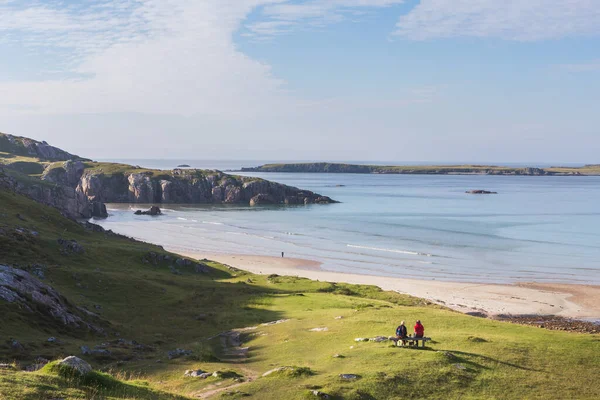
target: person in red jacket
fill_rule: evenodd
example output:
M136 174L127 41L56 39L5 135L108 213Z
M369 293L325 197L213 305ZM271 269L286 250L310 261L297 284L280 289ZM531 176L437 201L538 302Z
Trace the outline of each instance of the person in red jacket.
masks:
M420 320L417 320L415 325L414 328L414 336L420 338L422 338L424 335L424 326L422 325Z

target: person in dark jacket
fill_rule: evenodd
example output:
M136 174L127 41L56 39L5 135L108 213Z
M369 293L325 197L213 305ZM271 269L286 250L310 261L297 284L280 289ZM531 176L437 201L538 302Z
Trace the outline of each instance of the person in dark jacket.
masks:
M401 341L402 339L402 343L403 347L406 343L406 340L403 340L408 336L407 329L405 325L405 321L401 321L401 324L397 327L396 332L396 345L400 339Z

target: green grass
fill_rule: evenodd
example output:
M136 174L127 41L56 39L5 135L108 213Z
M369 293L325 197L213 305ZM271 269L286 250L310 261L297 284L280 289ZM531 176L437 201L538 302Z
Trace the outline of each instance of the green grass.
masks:
M37 158L27 156L23 156L0 151L0 166L3 165L17 172L27 176L31 176L40 177L48 163L42 161Z
M178 267L182 275L171 274L168 261L156 266L143 261L148 252L166 253L159 247L117 236L91 232L55 211L18 195L0 190L0 262L31 271L36 263L44 265L47 282L74 304L99 314L89 321L105 328L107 336L67 328L53 318L0 301L0 362L15 362L24 367L40 356L53 360L76 354L92 364L96 371L84 380L69 376L52 364L35 373L0 369L0 398L17 399L60 398L127 398L146 399L193 398L208 391L217 399L227 394L219 390L232 386L229 398L304 399L315 389L343 399L443 398L448 399L521 399L568 398L591 399L600 397L597 374L600 363L600 336L564 333L466 316L412 297L363 285L335 284L294 277L259 276L212 263L209 275ZM396 348L387 343L355 342L354 338L393 334L400 320L414 321L421 318L434 341L426 349ZM244 347L249 346L247 358L233 362L217 334L239 328ZM76 239L86 250L82 255L61 255L57 238ZM105 357L81 356L80 345L94 346L106 342L112 354ZM204 380L182 376L187 369L222 372L220 376ZM119 338L134 340L146 346L144 350L112 344ZM176 348L194 351L191 356L168 360L167 352ZM296 367L288 372L262 377L263 372L282 366ZM11 337L20 341L25 350L16 350L9 345ZM339 374L357 374L360 379L343 382ZM289 321L264 327L261 323L282 319ZM327 327L327 331L313 333L310 329ZM46 342L51 335L59 339L57 343ZM26 232L16 234L15 227Z
M0 372L0 394L9 399L37 400L41 398L96 399L156 399L184 400L186 397L169 393L151 388L148 382L143 380L132 380L121 377L115 377L110 374L94 371L83 376L75 374L69 369L62 367L56 362L51 362L39 371L34 373L10 372L4 373Z

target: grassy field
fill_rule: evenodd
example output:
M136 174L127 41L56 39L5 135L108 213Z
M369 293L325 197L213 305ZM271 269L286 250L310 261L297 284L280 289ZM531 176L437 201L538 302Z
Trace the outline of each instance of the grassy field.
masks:
M597 377L600 370L600 336L564 333L465 316L415 298L364 286L327 283L292 277L257 276L208 261L210 273L196 273L192 268L176 266L169 261L148 264L148 252L167 254L160 247L109 234L88 230L79 224L61 217L57 211L0 189L0 262L27 270L44 269L44 281L60 292L74 305L99 314L92 322L106 330L106 336L68 328L58 321L0 300L0 362L14 363L16 369L0 371L0 399L29 399L70 398L149 399L217 398L296 399L317 398L310 391L317 390L337 399L403 399L407 398L462 399L600 399ZM412 325L417 318L423 320L427 335L434 339L426 349L394 348L390 342L355 342L355 338L392 334L401 319ZM20 371L38 356L53 360L74 354L90 362L97 371L81 380L64 374L53 363L36 372ZM57 238L74 239L86 249L82 254L61 255ZM206 379L183 377L188 368L219 373ZM81 355L82 345L110 350L110 354ZM190 355L170 360L166 353L177 348L193 351ZM295 368L262 376L271 369L288 366ZM339 374L355 374L358 379L342 380ZM13 339L21 343L20 350L11 346ZM241 344L228 340L239 335ZM260 325L280 320L278 324Z

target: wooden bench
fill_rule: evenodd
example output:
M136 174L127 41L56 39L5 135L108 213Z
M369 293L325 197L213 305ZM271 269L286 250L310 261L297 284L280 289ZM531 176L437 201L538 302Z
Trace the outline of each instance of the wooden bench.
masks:
M400 345L397 343L402 343L402 341L406 342L408 346L410 342L414 342L416 343L416 347L419 347L419 340L422 344L421 347L425 347L425 342L433 340L429 337L413 337L409 336L404 339L398 339L394 338L393 340L395 341L397 346Z

